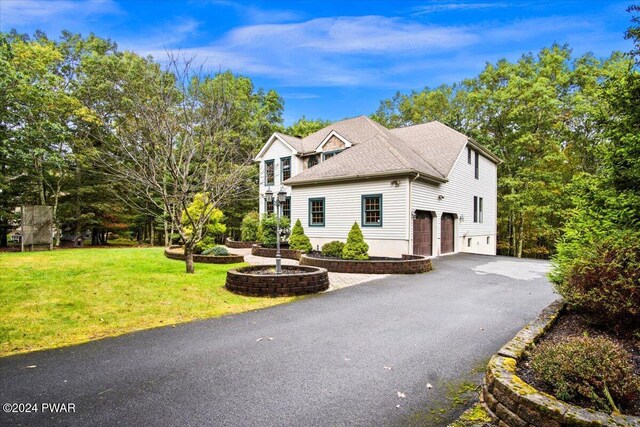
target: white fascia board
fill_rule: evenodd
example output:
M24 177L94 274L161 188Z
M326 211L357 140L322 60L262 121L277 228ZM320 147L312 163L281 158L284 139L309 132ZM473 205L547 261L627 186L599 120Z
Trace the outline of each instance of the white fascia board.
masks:
M268 140L253 160L259 162L275 140L282 142L285 146L291 150L293 155L298 155L298 151L283 139L274 133Z

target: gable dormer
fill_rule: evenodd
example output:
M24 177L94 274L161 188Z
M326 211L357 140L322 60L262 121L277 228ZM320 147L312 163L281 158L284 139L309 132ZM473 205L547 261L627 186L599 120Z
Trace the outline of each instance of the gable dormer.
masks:
M349 141L334 130L333 130L323 139L316 149L316 153L325 153L341 151L352 146L351 142Z

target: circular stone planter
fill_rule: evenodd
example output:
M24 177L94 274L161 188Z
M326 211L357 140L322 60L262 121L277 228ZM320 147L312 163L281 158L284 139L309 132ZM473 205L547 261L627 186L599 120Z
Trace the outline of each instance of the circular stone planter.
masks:
M546 308L539 317L524 328L492 358L488 364L481 397L483 404L491 416L500 426L513 427L551 427L570 426L574 427L597 426L628 426L640 427L640 417L627 415L609 414L584 408L561 401L550 395L540 391L522 380L516 373L516 365L523 355L553 324L564 307L563 300L558 300Z
M196 263L223 264L241 263L244 262L244 256L232 254L225 256L205 255L193 254L193 261ZM172 246L168 248L165 248L164 255L169 259L185 261L185 256L182 247L176 246Z
M326 290L329 286L328 274L326 269L306 266L290 266L282 265L283 274L278 275L274 273L268 274L269 269L275 271L275 266L252 266L229 270L227 273L226 288L230 291L240 295L266 297L279 297L311 294Z
M228 238L225 241L225 246L226 246L233 249L247 249L258 243L258 242L236 241L235 241Z
M414 274L427 272L432 270L431 260L421 255L402 255L401 259L371 260L349 260L313 257L309 255L303 254L300 258L300 265L306 265L324 268L331 272L369 274Z

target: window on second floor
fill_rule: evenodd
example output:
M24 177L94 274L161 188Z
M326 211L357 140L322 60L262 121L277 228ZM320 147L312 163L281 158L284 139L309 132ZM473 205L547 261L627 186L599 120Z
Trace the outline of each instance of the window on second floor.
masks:
M265 185L274 185L275 181L275 169L274 160L268 160L266 161L265 162Z
M281 182L286 180L290 178L291 176L291 157L283 157L285 158L281 158Z
M341 149L339 150L337 150L325 152L322 154L323 158L323 161L328 159L334 156L340 152L344 150Z
M478 179L479 179L479 153L477 152L475 152L475 178Z
M309 158L307 161L307 168L311 168L316 165L318 164L318 157L314 155L314 156L309 157Z
M382 194L377 194L375 195L366 195L362 196L362 226L382 226Z

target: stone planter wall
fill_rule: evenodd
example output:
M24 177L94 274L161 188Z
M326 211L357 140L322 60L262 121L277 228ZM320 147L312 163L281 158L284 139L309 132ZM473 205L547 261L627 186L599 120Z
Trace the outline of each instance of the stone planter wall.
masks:
M244 262L244 255L239 255L231 254L227 256L204 255L194 254L192 260L196 263L225 264L240 263ZM178 246L170 246L169 248L165 248L164 254L166 258L184 261L185 257L182 247Z
M273 248L265 248L258 244L254 244L252 247L252 255L256 256L265 257L275 258L276 256L277 249ZM288 249L281 249L281 258L293 259L294 260L299 260L303 252L298 250Z
M252 266L227 271L226 288L230 291L239 294L248 296L269 297L279 297L311 294L326 290L329 286L329 280L327 270L320 268L297 266L289 266L283 265L282 270L304 270L304 273L293 274L271 275L255 274L256 271L267 269L274 269L276 266Z
M251 248L254 244L258 244L256 242L235 241L228 238L225 241L225 245L230 248L235 249L242 249Z
M402 259L392 260L369 261L349 260L343 260L312 257L308 255L302 255L300 259L300 265L309 265L324 268L331 272L370 274L412 274L428 272L432 269L431 261L424 256L414 255L402 255Z
M566 403L536 389L519 378L516 373L516 366L526 350L553 324L564 306L562 301L558 300L545 309L538 318L525 327L490 360L487 370L483 387L482 399L484 406L501 427L549 427L572 426L631 426L640 427L640 417L614 415L583 408Z

